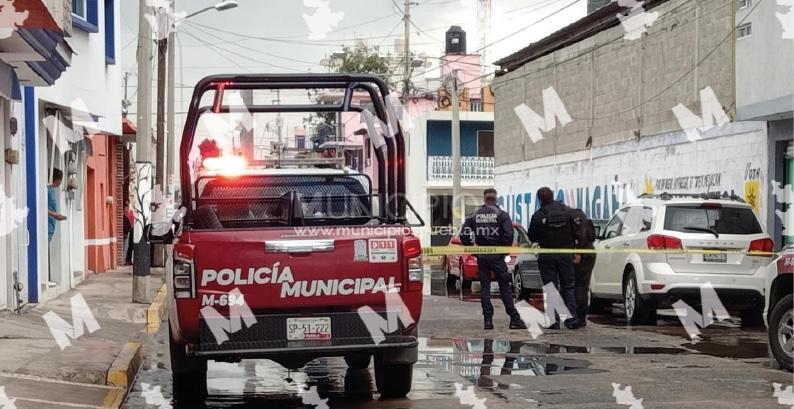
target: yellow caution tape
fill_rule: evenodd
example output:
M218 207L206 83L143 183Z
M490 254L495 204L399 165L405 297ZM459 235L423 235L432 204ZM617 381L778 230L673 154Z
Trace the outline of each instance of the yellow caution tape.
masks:
M525 247L499 246L433 246L422 248L423 255L438 255L487 254L604 254L627 253L652 254L742 254L754 256L774 256L778 254L774 252L763 252L757 251L749 252L745 250L688 249L684 250L653 250L645 248L625 248L627 247L612 249L584 249Z

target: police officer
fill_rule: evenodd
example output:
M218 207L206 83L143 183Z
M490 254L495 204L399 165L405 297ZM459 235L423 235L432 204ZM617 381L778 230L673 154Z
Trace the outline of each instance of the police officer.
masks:
M508 214L499 208L496 202L497 191L490 187L484 191L484 203L464 224L460 236L461 242L465 245L472 245L472 234L474 238L474 243L479 246L512 246L514 233L512 223ZM490 297L491 271L493 272L499 285L500 295L510 320L509 329L526 329L513 303L513 299L510 285L511 281L505 260L506 254L478 254L477 259L481 289L480 295L484 318L484 330L493 329L493 307Z
M531 241L539 244L541 248L564 249L573 249L575 245L574 225L570 210L567 206L553 199L553 193L549 187L541 187L537 193L537 198L541 205L531 218L528 234ZM577 312L575 294L575 274L572 253L540 253L538 257L538 266L543 284L552 283L559 288L560 293L569 312L574 316ZM565 320L565 326L572 330L581 327L575 316ZM549 329L559 329L559 318L555 312L555 322L550 325Z

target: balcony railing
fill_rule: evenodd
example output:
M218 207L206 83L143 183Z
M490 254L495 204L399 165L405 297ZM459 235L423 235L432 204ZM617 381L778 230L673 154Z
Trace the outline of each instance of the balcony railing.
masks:
M487 157L462 156L460 161L461 167L461 182L490 183L494 182L494 157ZM452 166L453 162L451 156L428 156L427 178L429 182L440 181L452 181Z

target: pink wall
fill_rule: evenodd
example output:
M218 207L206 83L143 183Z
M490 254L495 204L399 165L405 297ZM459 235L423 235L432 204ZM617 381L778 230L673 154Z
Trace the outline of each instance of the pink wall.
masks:
M481 62L480 55L474 54L470 55L456 54L442 55L442 78L447 76L454 70L458 70L458 78L460 83L465 83L464 87L468 90L471 98L480 98L482 85L481 80Z

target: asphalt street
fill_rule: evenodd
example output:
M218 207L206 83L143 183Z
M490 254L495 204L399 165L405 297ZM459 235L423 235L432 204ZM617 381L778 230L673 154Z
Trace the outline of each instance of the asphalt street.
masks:
M765 328L741 329L737 319L716 323L704 329L700 342L692 342L674 315L664 313L657 327L628 328L618 314L593 316L588 327L578 330L546 331L535 339L525 330L507 330L508 320L495 293L496 330L483 332L478 294L466 294L462 301L457 294L447 294L442 279L428 277L428 291L420 324L420 356L413 373L413 389L405 400L380 400L374 385L374 370L349 371L341 358L317 359L298 371L289 371L268 360L252 360L239 363L209 363L207 408L307 407L358 408L520 408L543 407L566 408L784 408L794 404L791 400L792 373L769 368ZM145 361L124 407L134 409L171 407L171 396L167 326L144 344Z

